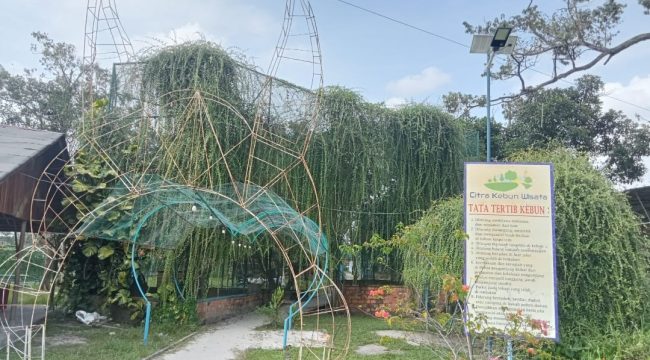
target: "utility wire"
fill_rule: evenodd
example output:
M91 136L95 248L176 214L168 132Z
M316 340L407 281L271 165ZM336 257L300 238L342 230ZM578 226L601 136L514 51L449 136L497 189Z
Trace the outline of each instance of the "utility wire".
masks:
M365 8L345 0L335 0L337 1L360 10L396 23L421 32L426 34L449 42L461 46L465 48L469 48L469 46L465 44L445 36L437 34L433 32L408 23L406 22L386 15L367 8ZM650 108L639 105L607 94L602 94L601 96L607 97L625 104L650 112ZM551 78L554 76L542 71L532 68L526 69ZM564 79L558 79L561 81L575 86L574 82ZM497 60L503 62L503 60L499 59Z
M358 9L369 13L388 20L402 25L424 33L441 39L461 46L466 48L470 48L465 44L452 39L432 32L427 30L394 18L377 12L357 5L344 0L335 0L337 1Z

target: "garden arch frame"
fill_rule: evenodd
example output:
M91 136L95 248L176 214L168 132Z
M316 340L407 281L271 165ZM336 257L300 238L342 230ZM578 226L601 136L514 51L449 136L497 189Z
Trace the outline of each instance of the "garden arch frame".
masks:
M272 191L271 187L284 180L277 176L263 187L250 183L228 183L221 191L176 183L146 174L136 175L130 170L120 170L116 161L109 156L109 152L119 150L120 146L113 148L101 146L96 135L102 133L101 127L110 127L112 122L100 120L101 125L97 128L91 128L85 136L86 144L79 151L89 148L94 150L111 170L122 172L116 179L121 190L99 206L86 213L65 231L66 235L53 247L51 243L34 241L5 275L6 280L18 266L41 269L43 276L41 280L21 289L21 293L35 299L30 318L25 318L20 326L24 328L33 328L38 318L38 305L36 299L49 294L49 290L61 272L74 244L80 236L99 236L105 239L121 241L125 238L100 236L100 230L108 230L101 223L103 215L128 201L135 202L147 196L158 196L162 193L182 193L185 200L174 203L164 203L144 216L131 216L131 225L135 225L136 232L129 240L133 255L140 240L140 231L149 218L154 217L161 209L180 204L208 209L209 220L220 219L217 224L224 225L229 231L256 237L262 234L270 234L292 275L297 301L291 305L289 315L285 320L283 347L287 345L288 331L295 316L300 322L300 331L304 330L303 316L307 315L306 306L314 300L317 306L308 314L331 319L331 327L326 326L323 320L317 321L317 331L328 327L328 332L344 338L343 347L334 344L335 336L331 336L330 340L322 354L305 345L310 354L330 358L332 349L341 359L347 351L351 327L348 308L341 292L328 274L328 256L327 242L317 223L306 216L310 213L320 218L317 203L300 212L294 209ZM31 212L44 214L32 233L44 235L59 232L64 214L75 207L75 199L79 200L72 189L74 180L65 176L65 168L59 165L63 159L57 157L51 161L58 166L55 172L45 171L38 181L48 186L48 193L45 199L34 199ZM221 212L220 207L209 203L205 197L212 197L239 209L247 218L248 224L257 224L244 231ZM297 245L309 260L305 268L295 269L287 250ZM306 173L312 191L316 191L304 158L299 157L287 170L292 171L298 168ZM53 199L69 198L71 202L57 213L52 212ZM34 262L34 254L47 257L49 266L40 265ZM217 97L207 96L217 104L235 110L228 102ZM145 343L147 338L151 304L147 299L147 318L145 322ZM250 210L261 199L267 199L266 204L270 206ZM291 230L289 238L294 244L287 244L286 231L284 241L280 230ZM309 242L301 242L299 234L310 233ZM301 288L299 280L310 277L307 288ZM201 226L202 218L194 222L182 219L193 226ZM194 92L188 101L203 96L198 92ZM31 340L25 337L24 348L31 347ZM236 113L242 124L247 124L243 115ZM159 188L152 189L152 179L158 182ZM68 166L75 166L74 159L65 161ZM276 216L270 222L264 221L267 216ZM343 327L338 314L345 317ZM13 331L3 324L6 333ZM140 286L141 295L146 299L146 295ZM29 357L25 350L21 356ZM161 248L170 248L167 243ZM143 167L152 168L151 163ZM39 331L31 333L32 338ZM20 340L20 334L15 335Z
M317 192L305 156L318 116L320 90L323 86L320 48L314 15L308 0L287 0L282 30L266 75L252 70L265 79L258 86L254 113L244 116L224 98L193 90L177 90L192 93L184 98L211 102L226 109L238 119L248 135L232 147L224 149L214 128L203 128L218 144L213 149L221 154L224 176L233 184L240 182L242 186L231 199L233 203L246 205L261 193L259 189L272 191L277 187L299 217L309 219L320 230L321 217ZM20 266L28 274L31 269L43 276L14 291L28 299L33 299L30 316L20 316L20 324L12 326L5 320L2 325L7 337L16 340L6 351L14 350L22 358L33 358L31 350L32 338L41 333L43 342L41 357L45 357L44 346L47 312L38 326L39 299L46 297L46 307L50 300L51 285L59 275L84 223L93 224L101 215L89 209L74 225L65 225L64 217L80 200L72 190L72 180L65 176L63 169L50 166L38 180L49 188L46 196L35 195L32 204L32 215L43 211L42 219L33 219L33 243L14 259L6 260L7 270L0 283L7 284L12 273ZM292 265L286 248L276 231L267 226L263 231L272 235L291 271L298 299L289 313L300 319L301 332L304 326L305 305L319 295L319 288L331 289L331 297L325 296L326 304L308 313L319 317L315 330L322 329L326 319L330 319L332 324L329 344L321 351L300 345L300 358L304 349L317 358L344 358L349 346L351 326L348 307L341 293L327 273L328 256L317 251L309 265L302 269L295 269ZM112 122L96 108L92 98L94 83L90 80L91 97L82 100L93 109L83 116L81 131L73 144L73 152L90 148L115 173L121 184L135 193L140 191L137 186L153 167L153 161L136 168L125 168L111 154L124 149L125 143L102 142L97 139L124 129L122 124ZM304 65L312 74L301 91L313 91L314 100L306 101L306 108L297 110L294 116L307 123L300 141L290 141L265 128L270 110L274 105L278 85L282 87L289 84L275 77L285 69L298 72ZM84 60L88 66L94 65L97 52L97 23L106 22L117 17L114 0L88 0L88 12L94 14L91 23L87 21L86 38L92 40L84 46ZM138 108L140 122L151 125L154 113L166 94L156 94L141 98L139 93L135 98L142 106ZM309 204L298 204L288 179L293 172L301 172L307 185L302 191L312 192L313 196ZM179 170L179 177L172 179L185 188L213 193L213 187L197 181L216 164L206 164L206 170L190 182ZM245 158L245 171L235 174L230 167L235 148L245 142L247 151L241 158ZM276 163L260 155L266 152L281 153L289 158L289 162ZM65 209L54 211L53 203L59 194L71 200ZM302 294L298 279L310 275L314 276L306 292ZM178 154L171 154L164 148L169 169L179 168L175 158ZM62 161L74 167L74 160L65 159L62 152L51 164ZM112 17L105 18L94 10L107 6ZM255 168L265 169L268 175L264 180L256 174ZM127 126L137 127L138 122L128 122L127 116L122 113L116 119L127 119ZM129 54L117 49L118 59ZM302 253L311 254L299 242ZM119 21L117 25L119 32L125 34ZM25 301L20 300L19 306L30 306ZM208 184L221 183L210 178ZM336 319L338 314L343 314L343 321ZM344 341L333 342L336 336ZM285 346L287 325L289 321L285 323ZM286 93L280 90L280 98ZM115 128L106 127L113 124Z

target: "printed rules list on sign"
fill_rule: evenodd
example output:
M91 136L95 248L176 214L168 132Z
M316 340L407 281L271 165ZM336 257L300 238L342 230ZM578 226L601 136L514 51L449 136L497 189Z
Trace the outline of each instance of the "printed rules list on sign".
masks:
M465 231L468 236L465 248L465 283L471 286L467 302L468 317L473 318L480 315L486 317L488 327L505 330L508 324L506 314L518 312L533 319L542 321L549 326L543 331L533 332L538 336L559 341L557 302L557 288L555 258L553 170L552 164L498 163L465 163Z

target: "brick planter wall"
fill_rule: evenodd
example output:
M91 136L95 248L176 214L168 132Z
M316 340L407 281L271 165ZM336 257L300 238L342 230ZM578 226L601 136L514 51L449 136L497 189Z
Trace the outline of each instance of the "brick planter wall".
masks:
M342 289L343 295L347 302L350 311L354 312L362 311L366 312L373 311L380 305L385 305L390 311L403 306L413 301L413 293L411 289L404 286L390 285L390 293L380 297L372 297L368 295L371 290L376 290L382 287L381 285L343 285Z
M215 322L247 312L253 311L265 302L266 298L265 293L257 293L255 294L251 294L235 295L217 298L210 298L198 301L197 304L197 313L200 323L210 323Z

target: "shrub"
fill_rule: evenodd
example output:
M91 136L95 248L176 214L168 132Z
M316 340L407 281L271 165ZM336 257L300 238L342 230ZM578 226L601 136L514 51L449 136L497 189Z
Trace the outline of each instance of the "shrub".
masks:
M586 157L563 149L524 151L515 155L509 160L519 162L550 162L554 164L556 216L556 255L559 296L560 333L563 344L559 351L567 352L583 346L588 337L601 337L616 330L640 327L649 288L645 272L648 264L647 246L640 230L639 220L630 207L624 195L614 189L613 185L602 174L595 170ZM439 275L447 272L461 276L464 255L463 241L457 241L453 231L463 228L462 209L462 199L455 198L436 203L416 224L405 229L401 237L406 245L403 251L405 259L404 279L413 285L422 289L426 284L435 285ZM422 279L422 269L434 258L440 263ZM407 246L419 242L426 244L429 254L418 254L420 246Z
M270 321L270 327L276 328L280 326L281 322L281 307L284 297L284 291L282 287L277 287L272 294L270 302L266 305L262 306L257 309L258 313L259 313L268 317Z

